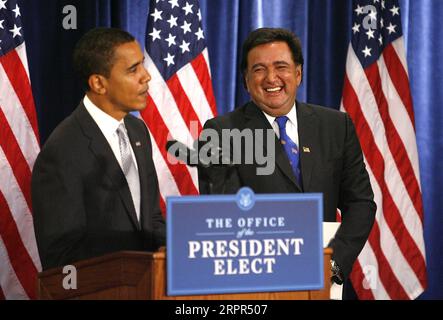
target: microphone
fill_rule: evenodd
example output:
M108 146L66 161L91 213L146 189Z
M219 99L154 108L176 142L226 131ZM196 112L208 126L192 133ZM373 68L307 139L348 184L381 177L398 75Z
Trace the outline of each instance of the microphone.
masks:
M221 148L208 141L203 146L202 141L196 140L194 143L195 149L190 149L188 146L181 142L176 140L170 140L166 142L166 148L167 152L179 160L192 167L197 167L199 172L200 192L210 194L226 194L226 185L225 181L235 174L234 165L229 156L224 155ZM202 151L204 159L200 159L199 154ZM206 148L202 150L203 147L207 147Z
M201 163L200 163L198 155L198 151L192 149L192 150L183 143L174 139L175 140L168 140L166 143L166 151L177 159L192 167L197 167L201 166L206 167Z
M228 158L223 155L222 148L216 146L210 142L206 142L205 146L209 147L210 155L207 155L207 159L201 159L199 154L202 147L198 144L202 142L197 140L193 143L198 147L195 149L191 149L183 143L174 139L175 140L168 140L166 143L166 151L177 159L192 167L197 167L201 168L206 169L212 166L218 167L225 166L230 167L234 166L233 162Z

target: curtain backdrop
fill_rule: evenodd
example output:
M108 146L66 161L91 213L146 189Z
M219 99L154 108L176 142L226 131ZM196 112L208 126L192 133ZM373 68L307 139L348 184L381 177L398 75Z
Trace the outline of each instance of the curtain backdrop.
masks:
M351 0L200 0L205 34L209 50L214 87L219 115L225 113L247 101L248 97L241 83L238 71L238 61L242 42L249 31L260 26L284 27L293 30L301 39L305 61L303 82L297 95L298 100L319 104L338 109L341 98L346 54L350 37L351 9ZM143 48L146 21L149 5L149 0L76 0L34 0L22 2L21 11L23 18L31 79L38 115L41 137L43 143L59 122L72 112L79 102L83 94L72 70L71 61L73 47L82 34L94 26L110 26L123 28L135 35ZM439 230L443 224L443 199L441 192L443 177L443 161L439 159L443 154L443 69L441 61L443 54L443 21L439 18L443 13L443 0L424 0L418 1L402 0L401 4L404 36L406 41L410 80L415 112L425 218L425 235L428 271L428 289L420 298L433 299L443 299L443 233ZM61 24L65 15L61 12L66 5L73 5L77 10L77 30L65 30Z

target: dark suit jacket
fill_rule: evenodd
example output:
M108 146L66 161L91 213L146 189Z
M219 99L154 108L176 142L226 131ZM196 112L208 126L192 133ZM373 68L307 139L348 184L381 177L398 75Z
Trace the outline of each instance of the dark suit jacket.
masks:
M35 163L32 176L32 199L36 239L43 269L64 265L80 260L121 250L155 250L160 246L165 244L165 224L159 208L159 194L157 177L152 159L151 141L145 123L130 114L124 120L137 161L140 179L141 200L140 223L137 219L129 188L124 175L106 139L84 106L80 104L77 109L56 128L43 147Z
M199 170L200 186L201 193L236 193L241 186L248 186L257 193L280 193L309 192L322 193L324 201L324 221L336 222L336 209L340 208L342 215L342 225L330 245L334 250L333 257L343 273L347 277L351 270L353 264L364 245L374 222L376 208L370 183L363 159L361 148L352 122L347 114L332 109L297 102L297 112L302 186L298 185L285 152L275 135L271 136L275 143L275 171L270 175L256 175L257 163L236 165L232 168L224 167L213 167ZM217 117L206 122L204 128L213 128L220 133L221 129L273 129L260 109L254 103L250 102L227 115Z

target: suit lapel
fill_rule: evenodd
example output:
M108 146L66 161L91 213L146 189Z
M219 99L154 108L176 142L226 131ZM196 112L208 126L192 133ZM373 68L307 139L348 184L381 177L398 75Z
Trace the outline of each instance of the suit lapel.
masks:
M245 128L258 129L269 129L273 130L271 125L263 113L255 104L251 102L247 106L245 111L245 115L246 119ZM302 191L296 180L295 176L293 172L287 156L279 140L276 135L274 135L275 143L275 162L278 167L287 178L301 191ZM264 151L267 155L266 143L264 143Z
M317 126L317 119L312 111L306 104L297 102L297 113L298 129L299 139L300 161L301 171L304 190L308 192L310 183L314 161L315 153L318 146L317 139L316 141L317 134L316 130Z
M128 215L134 226L137 230L141 229L139 222L138 222L134 206L127 181L119 164L115 157L113 152L108 142L97 125L84 106L82 102L76 110L76 115L82 128L84 134L90 139L90 143L89 147L91 151L95 156L97 160L104 169L105 173L114 185L126 209Z

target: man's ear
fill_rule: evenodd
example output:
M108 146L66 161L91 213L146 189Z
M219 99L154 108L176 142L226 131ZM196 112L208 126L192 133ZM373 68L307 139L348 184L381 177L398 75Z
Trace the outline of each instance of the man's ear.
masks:
M296 68L296 79L297 87L300 86L300 85L302 81L302 67L301 65L297 65Z
M106 93L106 78L101 75L97 74L93 74L89 77L88 82L89 86L91 91L97 94L102 95Z
M248 86L247 77L247 73L245 73L247 72L243 73L242 77L243 83L245 89L248 93L250 92Z

